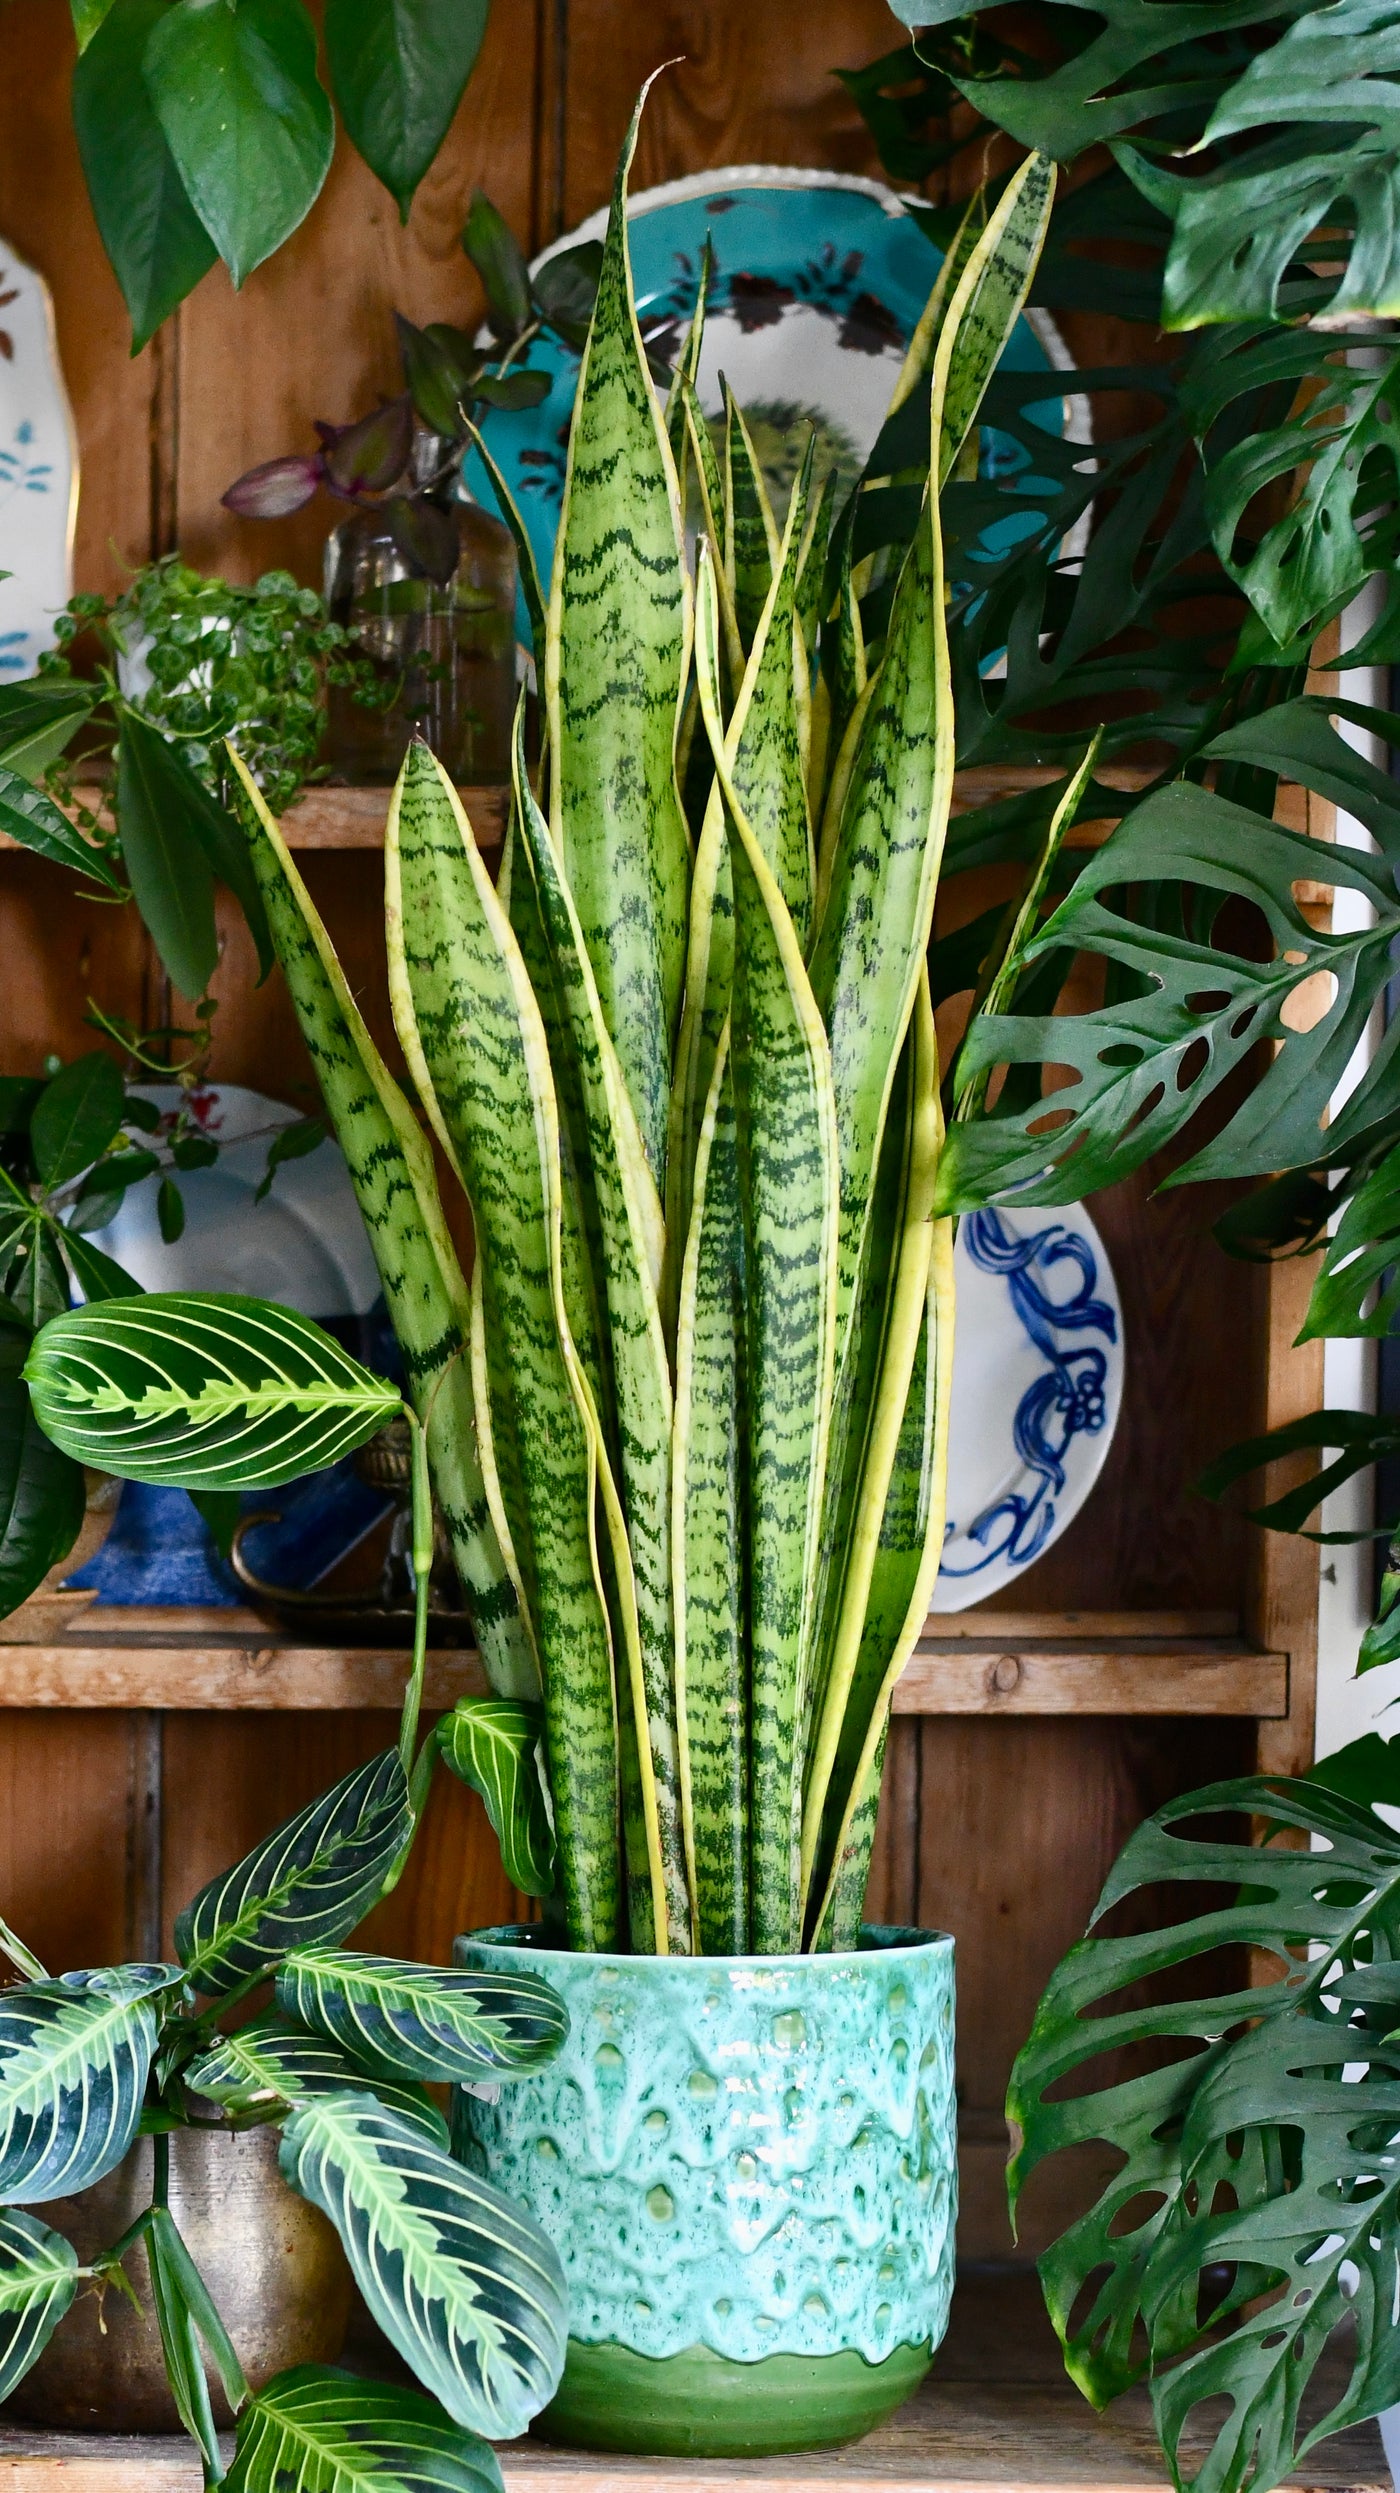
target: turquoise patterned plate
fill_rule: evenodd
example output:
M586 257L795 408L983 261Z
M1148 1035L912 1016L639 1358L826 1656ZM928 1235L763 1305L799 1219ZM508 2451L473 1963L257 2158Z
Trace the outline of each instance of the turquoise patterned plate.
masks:
M880 427L912 333L937 275L941 257L892 192L874 181L795 168L726 167L637 194L630 204L629 231L638 315L647 344L671 362L692 312L706 233L712 241L713 267L699 390L707 414L719 413L721 372L745 410L780 510L810 422L818 433L818 476L834 464L848 481L859 475ZM488 415L484 430L527 524L542 582L549 583L579 357L551 338L532 349L531 365L552 375L550 393L528 413ZM1053 323L1037 311L1022 315L1005 354L1010 367L1041 372L1070 366ZM1013 445L989 431L981 446L984 473L1022 457ZM479 500L495 507L484 469L473 452L463 467L466 485ZM602 210L543 256L602 235L607 213ZM1062 403L1051 399L1045 421L1063 423Z

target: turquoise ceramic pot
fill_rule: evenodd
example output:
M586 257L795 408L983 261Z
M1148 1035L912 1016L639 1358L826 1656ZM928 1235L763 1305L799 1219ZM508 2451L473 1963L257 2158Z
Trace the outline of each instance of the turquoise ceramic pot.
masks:
M544 1946L525 1925L475 1933L456 1942L456 1962L508 1970L523 1948L568 2005L571 2033L549 2067L496 2091L458 2092L454 2138L459 2154L535 2215L559 2248L570 2293L570 2341L562 2388L536 2429L576 2445L664 2455L747 2456L849 2441L884 2419L917 2386L945 2329L951 2291L956 2197L953 1942L943 1934L870 1929L859 1952L822 1956L669 1959L567 1953Z

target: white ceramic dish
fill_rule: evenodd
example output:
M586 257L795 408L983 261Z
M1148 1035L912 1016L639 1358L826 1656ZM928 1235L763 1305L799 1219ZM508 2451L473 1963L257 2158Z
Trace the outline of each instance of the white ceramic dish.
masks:
M54 644L54 618L72 594L72 547L78 488L76 434L57 355L51 302L44 281L0 238L0 569L11 575L0 580L0 685L34 674L41 653Z

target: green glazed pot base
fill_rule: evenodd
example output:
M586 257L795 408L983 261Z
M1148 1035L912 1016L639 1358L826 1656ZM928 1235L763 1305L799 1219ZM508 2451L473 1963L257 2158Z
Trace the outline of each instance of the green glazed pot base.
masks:
M613 2343L589 2344L570 2338L559 2392L531 2428L537 2437L569 2446L660 2456L754 2457L844 2444L856 2440L888 2419L921 2382L933 2358L931 2342L901 2346L873 2365L853 2349L820 2356L778 2353L751 2363L734 2361L698 2344L670 2357L652 2358Z

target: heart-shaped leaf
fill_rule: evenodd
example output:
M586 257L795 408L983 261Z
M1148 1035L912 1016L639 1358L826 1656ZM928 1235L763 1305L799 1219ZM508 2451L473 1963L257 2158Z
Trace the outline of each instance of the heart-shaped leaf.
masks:
M406 2387L385 2384L329 2367L304 2366L280 2373L255 2394L239 2418L235 2452L224 2493L282 2493L293 2486L301 2493L503 2493L496 2455L483 2440L450 2422L436 2402Z
M25 1371L40 1423L57 1444L82 1462L161 1485L218 1489L275 1487L339 1460L401 1411L398 1390L359 1365L312 1320L264 1301L218 1294L154 1294L71 1310L48 1325L33 1346Z
M188 196L143 75L146 50L153 29L167 12L168 0L115 0L73 69L72 116L95 219L133 323L133 352L137 352L217 259L216 247Z
M0 2213L0 2402L7 2398L33 2364L71 2304L76 2289L78 2261L70 2243L35 2217L16 2208Z
M22 1371L30 1340L26 1330L7 1327L0 1331L0 1616L7 1616L35 1590L46 1574L72 1547L84 1520L85 1490L82 1468L53 1445L35 1421Z
M524 328L530 317L530 279L522 251L504 217L481 189L475 189L462 235L462 247L475 266L486 292L488 322L496 337L508 340Z
M313 2098L298 2107L287 2124L279 2160L286 2179L335 2223L361 2293L390 2342L457 2423L500 2439L517 2436L552 2395L562 2373L567 2319L565 2287L557 2252L533 2220L362 2092Z
M556 1848L545 1804L539 1759L544 1726L542 1708L491 1698L465 1698L438 1723L436 1736L441 1754L451 1770L483 1799L491 1826L497 1835L507 1878L524 1893L542 1896L552 1892Z
M429 2096L414 2084L370 2077L334 2044L274 2016L265 2016L238 2027L233 2033L219 2037L213 2049L183 2069L184 2082L192 2092L209 2098L230 2113L278 2118L311 2096L372 2087L377 2099L445 2150L448 2145L447 2123Z
M334 141L333 112L316 75L316 34L302 0L238 0L237 8L201 0L177 0L154 23L144 55L146 80L162 129L190 199L237 285L298 226L317 197L330 163Z
M352 1930L379 1895L384 1880L411 1833L413 1821L403 1769L396 1750L388 1750L355 1769L280 1826L242 1860L210 1882L180 1914L175 1928L176 1951L192 1982L203 1992L218 1993L275 1962L290 1948L315 1941L332 1942Z
M328 0L324 21L327 52L336 100L351 140L396 201L406 223L413 194L434 159L452 121L478 55L487 24L490 0Z
M288 2016L335 2041L372 2074L470 2082L522 2073L550 2059L568 2032L568 2014L558 1996L538 1977L443 1968L325 1946L296 1946L276 1977L278 2004Z
M181 1980L178 1970L158 1965L131 1965L73 1973L0 1991L0 2203L33 2204L75 2194L101 2178L121 2161L135 2136L157 2030L152 1998Z

